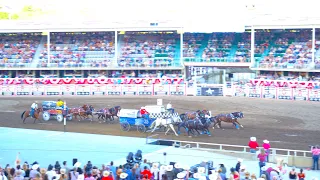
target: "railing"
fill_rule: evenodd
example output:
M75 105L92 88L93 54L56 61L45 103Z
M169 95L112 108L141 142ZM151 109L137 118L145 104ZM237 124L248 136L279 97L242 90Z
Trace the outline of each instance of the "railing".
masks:
M248 58L245 60L240 60L236 58L232 57L228 57L214 58L199 58L185 57L184 60L184 62L196 62L200 63L198 62L207 63L224 63L222 62L229 63L250 63L250 58Z
M291 63L257 63L256 65L251 68L257 68L270 70L275 69L280 69L297 70L307 69L312 70L316 70L320 69L320 65L316 64L316 65L311 63L307 64Z

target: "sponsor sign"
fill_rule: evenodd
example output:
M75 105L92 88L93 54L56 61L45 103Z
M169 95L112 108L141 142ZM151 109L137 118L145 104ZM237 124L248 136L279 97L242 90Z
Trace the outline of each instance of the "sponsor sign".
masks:
M45 87L47 86L39 84L34 84L32 87L32 95L44 95L45 93Z
M138 95L153 95L153 85L137 85L138 87Z
M77 95L90 95L91 90L91 86L86 84L82 84L84 85L77 85L76 92Z
M217 87L213 88L209 87L202 87L201 90L201 95L204 96L223 96L223 87Z
M2 93L1 94L5 96L10 96L14 95L15 90L15 86L9 85L2 85L1 87L1 91Z
M307 100L308 98L308 89L304 88L294 88L293 91L293 96L294 100Z
M234 95L236 96L245 97L246 95L246 87L244 86L238 85L234 85Z
M71 84L69 85L61 85L61 89L62 95L74 95L76 91L76 85Z
M261 98L261 87L249 87L249 92L248 93L249 97Z
M292 94L292 90L291 88L287 88L283 87L284 88L278 88L278 99L283 99L290 100L292 99L291 92Z
M168 95L169 91L169 85L155 84L154 85L154 95ZM174 88L171 90L174 91Z
M106 86L107 85L101 84L93 84L95 85L91 85L91 89L92 95L105 95L106 91L107 91Z
M137 93L137 85L133 84L124 84L122 87L122 94L125 95L136 95Z
M46 95L60 95L61 91L61 90L60 86L62 85L46 85L45 90L46 88Z
M170 94L173 95L185 95L185 85L170 85Z
M31 95L32 86L28 85L17 85L16 88L16 95L20 96Z
M310 89L309 94L309 100L312 101L320 101L320 89Z
M107 91L108 95L121 95L121 85L107 85Z
M270 87L266 86L268 87L263 87L262 97L265 98L270 99L274 99L276 98L277 88L275 87Z

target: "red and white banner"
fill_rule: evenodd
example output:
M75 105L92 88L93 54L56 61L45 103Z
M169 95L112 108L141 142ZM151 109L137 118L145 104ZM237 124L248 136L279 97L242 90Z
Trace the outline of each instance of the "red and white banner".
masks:
M293 88L293 96L294 100L308 100L308 93L309 93L307 88Z
M262 87L262 98L272 99L276 99L277 95L277 87L267 86L266 87Z
M149 84L147 85L137 85L138 87L138 95L153 95L153 85L149 85Z
M170 95L186 95L186 89L185 85L170 85Z
M107 86L103 84L93 84L95 85L91 85L91 91L92 95L105 95L107 91Z
M128 84L130 85L126 84L123 84L122 87L122 95L136 95L137 93L137 89L138 91L137 87L139 87L135 84Z
M233 86L234 90L234 96L245 97L246 97L247 93L247 87L243 85L235 85Z
M76 85L72 84L68 84L64 85L61 85L61 94L64 95L75 95L76 89Z
M114 85L107 85L107 94L110 95L121 95L122 93L122 86L120 85L116 85L116 84Z
M154 95L169 95L170 87L169 85L155 84L154 85Z

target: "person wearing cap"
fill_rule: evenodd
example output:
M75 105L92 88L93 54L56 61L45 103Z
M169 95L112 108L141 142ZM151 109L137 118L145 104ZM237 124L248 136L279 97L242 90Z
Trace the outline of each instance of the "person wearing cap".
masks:
M148 168L149 167L145 166L143 171L141 172L141 176L142 174L144 178L147 177L149 178L147 179L151 179L152 175L152 174Z
M238 161L235 168L236 171L239 172L241 165L241 163L244 161L242 159L238 158L237 161Z
M38 108L38 102L36 101L34 101L31 106L30 116L33 117L34 117L34 113Z
M248 145L250 149L250 153L256 153L257 149L259 146L259 145L256 140L256 137L251 137L249 142Z
M269 162L269 158L270 150L271 147L268 140L264 140L263 143L262 147L263 147L266 153L267 153L266 162Z
M315 170L319 170L319 160L320 150L318 146L313 146L312 145L311 150L313 161L313 165L312 169Z
M170 113L174 113L174 109L172 107L171 102L169 102L166 107L167 111L172 112Z
M148 111L144 108L146 107L141 107L140 112L142 117L146 119L149 119L149 115Z

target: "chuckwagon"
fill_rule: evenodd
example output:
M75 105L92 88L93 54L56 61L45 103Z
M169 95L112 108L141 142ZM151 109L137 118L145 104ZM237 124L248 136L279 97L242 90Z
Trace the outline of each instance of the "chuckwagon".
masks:
M137 131L142 133L146 132L147 129L152 123L155 119L156 118L143 118L141 115L140 110L130 109L121 109L119 113L119 117L120 127L122 131L129 131L134 125L137 129Z
M42 116L44 121L49 121L51 117L55 117L55 118L58 122L62 122L64 117L63 116L63 109L58 109L60 108L56 106L56 101L43 101L42 104L43 111L43 115ZM67 120L72 120L72 115L67 114Z

